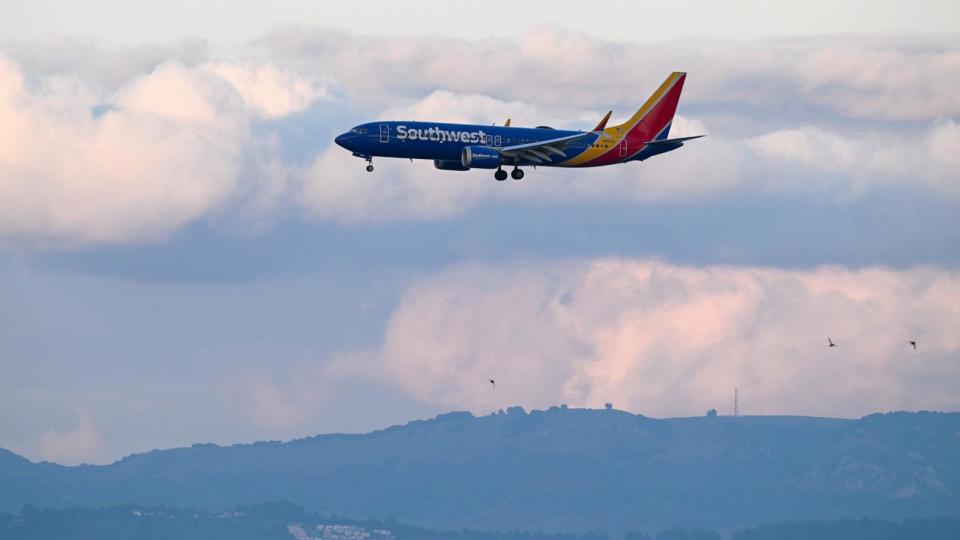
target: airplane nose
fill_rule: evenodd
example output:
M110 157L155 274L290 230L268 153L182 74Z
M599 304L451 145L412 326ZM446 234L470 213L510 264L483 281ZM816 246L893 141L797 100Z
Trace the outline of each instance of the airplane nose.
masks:
M346 143L349 137L347 133L346 133L338 135L335 139L335 143L340 146L347 149L346 144Z

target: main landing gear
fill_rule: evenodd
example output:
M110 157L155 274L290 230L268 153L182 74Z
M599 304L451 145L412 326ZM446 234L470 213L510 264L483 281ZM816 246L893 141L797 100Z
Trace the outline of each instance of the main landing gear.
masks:
M517 167L514 168L509 175L515 180L521 180L524 176L524 172ZM508 174L507 172L500 168L498 168L494 176L497 181L503 181L507 178Z

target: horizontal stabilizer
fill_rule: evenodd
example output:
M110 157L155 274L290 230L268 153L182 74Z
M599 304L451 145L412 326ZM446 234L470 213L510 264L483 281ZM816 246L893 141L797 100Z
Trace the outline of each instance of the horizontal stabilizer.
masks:
M698 135L696 136L682 137L669 139L657 140L647 142L646 144L651 146L664 145L669 145L678 143L699 138L706 136L707 135Z

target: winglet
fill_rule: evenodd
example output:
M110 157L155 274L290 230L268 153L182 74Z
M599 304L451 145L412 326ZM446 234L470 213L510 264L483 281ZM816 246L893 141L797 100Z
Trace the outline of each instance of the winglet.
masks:
M605 128L608 121L612 113L612 110L606 114L592 131L601 131Z
M505 127L510 127L511 122L511 118L508 118L505 123L504 126Z

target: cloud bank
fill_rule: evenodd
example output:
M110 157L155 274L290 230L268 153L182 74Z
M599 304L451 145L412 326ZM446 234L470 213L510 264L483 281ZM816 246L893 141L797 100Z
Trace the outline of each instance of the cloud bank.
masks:
M0 62L0 204L0 238L39 245L157 242L199 220L212 219L246 223L284 214L344 224L442 220L464 214L484 202L507 200L546 204L582 201L679 201L760 193L778 197L806 194L844 201L881 189L921 191L957 199L960 146L960 102L954 89L959 86L960 45L949 40L891 39L860 37L648 45L610 42L544 27L517 41L475 41L446 38L382 38L291 26L263 37L241 59L208 61L203 46L191 43L113 52L88 44L81 48L105 62L79 57L61 44L44 53L39 46L5 46ZM629 115L668 72L679 67L691 72L673 135L710 133L678 152L637 163L586 171L539 169L519 183L495 184L486 170L461 173L434 170L430 164L379 159L376 174L364 173L361 162L330 143L333 134L357 122L378 118L407 118L490 123L512 117L515 124L588 128L610 105ZM304 127L334 123L320 139L304 138ZM110 60L119 67L105 71L92 68Z
M255 42L272 57L314 66L334 76L356 95L379 100L388 95L421 96L439 87L457 93L478 93L502 99L546 104L552 107L602 108L610 105L639 104L670 71L681 70L692 73L683 99L689 104L741 103L753 106L820 106L845 117L890 120L927 120L960 114L960 98L952 89L960 85L960 52L956 38L929 39L886 36L832 36L745 41L719 41L649 44L604 41L590 36L545 26L533 30L519 40L465 40L440 36L386 38L354 35L323 29L293 26L278 29Z
M855 271L832 267L795 271L755 267L687 267L646 260L600 259L543 264L465 265L424 278L403 295L377 350L341 359L338 367L397 385L416 398L446 408L466 408L483 413L513 404L542 408L562 402L574 406L599 407L609 401L621 408L655 416L698 415L712 407L729 414L734 387L740 387L742 409L749 414L794 414L855 416L886 409L959 409L960 401L955 390L960 380L960 274L927 268L904 271L869 269ZM908 345L910 339L919 342L916 352ZM828 336L839 346L827 348ZM485 381L497 379L495 391Z
M0 57L0 161L0 236L61 243L106 242L116 243L156 240L204 216L212 215L227 202L249 191L256 192L282 181L286 171L277 164L269 138L256 135L250 126L258 117L273 118L299 111L323 94L323 89L271 66L218 63L192 68L176 62L164 62L149 73L132 79L107 97L80 79L61 76L31 77L16 64Z

